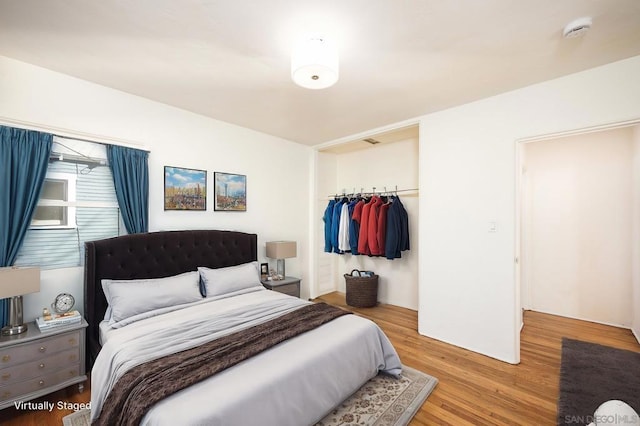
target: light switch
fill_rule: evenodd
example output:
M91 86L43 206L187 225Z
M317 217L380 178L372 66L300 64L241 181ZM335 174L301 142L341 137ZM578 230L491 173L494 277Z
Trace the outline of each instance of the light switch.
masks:
M497 231L497 222L490 222L489 221L488 232L492 233L496 233Z

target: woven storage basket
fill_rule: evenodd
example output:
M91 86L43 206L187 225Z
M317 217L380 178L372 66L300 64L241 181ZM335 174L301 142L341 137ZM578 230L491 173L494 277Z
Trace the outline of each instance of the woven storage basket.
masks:
M346 282L346 302L349 306L358 307L373 307L377 305L378 283L379 276L375 274L371 277L361 276L354 276L352 275L354 271L361 272L355 269L354 269L351 274L344 274Z

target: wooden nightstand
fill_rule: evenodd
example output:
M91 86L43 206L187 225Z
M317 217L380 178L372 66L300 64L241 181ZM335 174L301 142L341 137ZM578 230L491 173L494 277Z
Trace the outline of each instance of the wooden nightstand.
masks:
M261 282L265 288L282 293L290 295L296 297L300 297L300 279L293 277L286 277L282 280L261 280Z
M13 405L15 401L27 401L78 383L79 392L82 392L87 377L85 371L85 329L88 324L83 318L80 323L63 326L46 332L41 332L34 322L28 323L28 329L25 333L13 336L0 336L0 410Z

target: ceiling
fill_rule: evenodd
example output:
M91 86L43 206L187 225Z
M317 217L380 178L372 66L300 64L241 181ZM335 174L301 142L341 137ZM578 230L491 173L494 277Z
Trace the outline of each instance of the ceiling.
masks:
M407 140L412 140L418 143L419 133L419 126L416 124L397 128L390 130L377 132L361 137L355 137L350 140L341 140L323 147L319 147L319 151L329 153L340 154L358 151L371 148L373 146L379 146Z
M207 116L308 145L323 143L553 78L640 54L640 0L323 0L135 0L0 0L0 54ZM297 39L310 31L331 37L340 48L340 81L331 88L315 91L297 87L290 79L290 51ZM593 29L581 38L563 39L561 30L570 21L581 16L593 17Z

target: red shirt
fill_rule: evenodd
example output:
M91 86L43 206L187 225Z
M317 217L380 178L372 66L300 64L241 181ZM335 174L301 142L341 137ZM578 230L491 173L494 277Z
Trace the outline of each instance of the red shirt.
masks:
M370 253L366 253L374 256L384 254L384 245L381 251L378 241L378 224L380 208L383 203L381 199L377 196L374 196L370 202L371 206L369 210L369 220L367 226L367 238L368 246Z
M358 243L358 253L365 255L369 255L371 254L368 243L368 234L369 212L372 201L368 202L370 203L365 203L362 208L360 225L360 229Z
M365 204L363 200L359 200L354 207L354 210L352 214L352 220L354 220L360 224L362 216L362 211L363 207Z
M385 252L386 234L386 230L387 212L391 204L387 203L381 206L378 219L377 237L378 245L380 249L382 256Z

